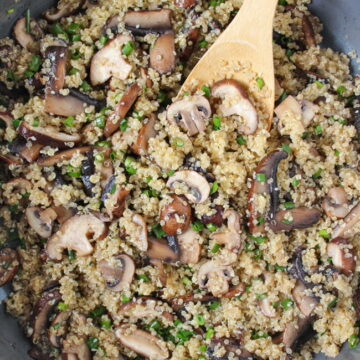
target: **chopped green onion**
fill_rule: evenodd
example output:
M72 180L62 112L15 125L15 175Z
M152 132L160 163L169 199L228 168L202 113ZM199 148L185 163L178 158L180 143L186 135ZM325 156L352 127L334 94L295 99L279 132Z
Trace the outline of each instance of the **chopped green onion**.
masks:
M217 182L216 180L213 184L212 182L211 191L210 189L210 194L213 194L217 192L219 187L218 183Z
M89 316L94 319L98 318L106 313L106 307L101 305L101 306L96 307L96 308L89 313Z
M181 280L184 285L188 285L188 286L192 285L192 281L187 277L183 277Z
M80 53L79 49L76 49L72 51L71 54L71 58L72 60L76 60L80 59L81 56Z
M282 300L280 304L284 310L287 310L291 308L292 306L293 308L294 303L292 299L288 298L283 300Z
M96 162L100 162L100 163L104 161L105 158L103 153L97 153L95 156L95 160Z
M295 187L297 187L299 184L300 183L298 179L294 179L292 182L292 185Z
M265 236L257 236L259 237L254 236L250 236L257 244L261 244L264 243L267 239L267 237Z
M260 292L260 294L256 294L256 298L259 300L261 300L265 299L268 295L265 293L261 294Z
M79 69L75 68L71 68L68 74L71 76L74 75L79 72Z
M80 41L81 40L81 36L78 34L74 35L71 36L71 41L74 42Z
M129 156L125 158L125 160L124 164L126 172L132 175L135 174L136 174L137 170L138 169L131 164L135 163L135 159L132 157Z
M213 232L217 230L217 226L215 224L211 223L207 224L206 226L209 231Z
M51 26L50 31L55 35L63 35L67 40L68 36L67 33L65 31L59 23L56 23Z
M281 220L282 223L288 225L292 224L293 222L293 220L285 219Z
M61 322L55 324L51 327L55 330L56 330L61 326Z
M321 229L323 230L319 230L318 233L319 235L325 239L329 239L331 238L331 234L329 234L329 232L325 229Z
M7 14L11 14L16 10L13 8L11 8L7 10Z
M141 280L146 283L149 282L150 282L150 277L149 279L148 275L144 274L139 274L141 275L137 275L137 279L140 280Z
M131 298L125 295L122 295L121 298L122 303L126 303L131 301Z
M30 33L31 29L30 27L31 17L30 9L27 9L25 13L25 24L26 32L29 33Z
M359 343L359 339L358 335L354 334L350 336L348 340L349 348L351 348L352 349L357 347Z
M34 73L33 72L28 70L29 71L25 71L24 74L24 75L26 78L30 78L34 76Z
M206 345L203 345L199 346L199 351L203 353L205 353L207 349L207 346Z
M128 126L128 122L126 118L125 118L123 119L122 119L119 126L121 131L124 132L125 132Z
M191 225L192 229L195 231L199 232L203 230L204 229L204 225L201 221L197 220L195 220Z
M328 257L327 260L327 261L329 264L333 264L333 262L332 257Z
M42 64L40 56L36 55L32 55L29 65L28 69L34 72L40 71L39 70Z
M100 141L96 143L96 146L103 147L111 147L111 143L108 141Z
M160 224L156 224L152 226L152 231L156 237L157 238L161 238L166 235L165 231L162 229Z
M104 34L99 38L99 42L104 46L108 41L108 36Z
M101 129L104 129L105 127L105 122L106 124L105 117L104 115L98 115L95 119L95 126Z
M80 168L76 168L70 165L68 165L68 170L67 174L71 177L76 178L80 178L81 176L81 170Z
M286 269L286 267L278 265L279 264L275 264L274 267L276 271L285 271Z
M204 84L201 88L201 90L205 93L203 94L207 97L210 97L211 93L211 91L209 87L205 85Z
M279 0L278 3L278 4L282 6L286 6L287 5L287 1L285 0Z
M68 257L69 261L72 261L76 259L76 252L73 250L68 250L67 253L68 253Z
M21 118L18 119L14 119L12 122L14 127L17 128L18 128L22 120L23 122L23 119Z
M69 24L66 28L67 33L68 33L72 35L78 34L80 30L82 27L82 25L78 23L73 23Z
M251 339L256 340L261 338L265 338L269 337L268 333L266 332L261 331L257 331L253 330L251 337Z
M259 77L256 79L256 82L260 90L265 86L265 82L264 82L263 78Z
M39 126L39 119L34 119L33 122L32 126L37 127Z
M257 218L257 224L259 225L263 225L265 222L265 217L261 216Z
M182 95L183 97L190 96L190 92L188 91L184 92Z
M338 298L334 298L328 305L328 307L327 305L328 309L331 309L335 307L338 301Z
M284 150L287 154L291 154L291 149L289 145L287 144L282 144L282 146L283 152Z
M68 309L68 305L63 302L59 302L57 306L58 310L62 311L66 311Z
M88 346L90 350L94 350L98 349L99 345L99 339L95 337L89 337L86 341L86 343Z
M122 51L123 55L128 56L132 53L135 47L135 46L133 41L129 41L123 46Z
M102 318L100 321L101 328L108 329L110 329L112 324L111 318L110 320L108 317L104 317L106 318Z
M239 135L236 139L237 143L240 145L245 145L247 143L245 138L241 135Z
M180 147L184 146L184 141L183 139L179 137L175 137L173 140L173 144L178 147Z
M205 40L203 40L198 43L198 47L201 49L206 48L208 46L208 42Z
M211 253L217 253L219 250L221 246L219 245L221 244L216 243L211 250Z
M288 95L286 91L283 91L283 92L278 100L279 102L280 103L284 101L287 97Z
M68 116L70 117L67 117L64 121L65 126L72 127L74 126L74 120L75 120L73 116Z
M91 88L90 84L86 81L84 80L80 86L81 90L84 90L82 91L87 92L91 90Z
M325 84L324 83L317 80L313 83L315 83L319 89L324 87Z
M286 202L282 205L286 208L284 209L291 209L295 208L295 204L294 203L289 201L290 202Z
M265 182L266 180L266 174L261 173L257 173L256 176L256 180L260 182Z
M213 119L213 130L220 130L221 124L221 117L218 116L214 116Z
M339 86L336 90L337 94L342 97L347 89L346 88L345 86Z
M334 150L334 154L337 156L341 155L340 154L340 151L336 150Z
M210 303L209 304L208 306L210 310L214 310L218 308L221 304L221 302L219 301L214 301Z
M312 176L313 179L317 179L321 177L322 169L318 169Z
M116 184L113 184L109 192L111 194L115 194L116 190Z
M206 341L207 340L211 339L214 335L215 332L213 327L208 327L210 328L207 328L205 336Z
M293 49L288 48L287 50L286 48L286 55L288 58L292 58L291 57L295 52L295 50Z
M115 151L111 151L109 155L110 159L113 161L115 161L117 158L117 153Z
M317 135L321 135L322 133L322 127L319 125L318 124L315 128L315 134Z

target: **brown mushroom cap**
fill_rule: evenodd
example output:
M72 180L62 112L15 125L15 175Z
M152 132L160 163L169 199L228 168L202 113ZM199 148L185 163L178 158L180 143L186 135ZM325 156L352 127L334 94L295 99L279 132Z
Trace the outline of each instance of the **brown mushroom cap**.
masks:
M52 236L46 244L45 248L48 255L51 260L62 260L63 256L62 252L65 248L75 250L78 256L87 256L91 254L93 250L93 248L89 240L90 235L95 240L99 240L106 232L106 228L105 224L93 215L76 215L64 222L58 231Z
M180 250L180 262L184 264L197 264L200 258L201 248L199 241L199 234L191 228L189 228L184 232L176 237L177 239Z
M9 248L4 248L0 250L0 287L11 281L17 273L20 263L18 254L16 250Z
M221 296L229 291L229 282L234 275L234 272L231 266L222 264L218 261L212 260L214 261L209 261L201 265L200 269L199 267L198 278L199 288L207 288L215 296Z
M61 132L59 132L51 128L34 127L22 120L18 130L21 135L26 139L35 143L61 148L65 148L77 143L81 141L81 136L77 134L71 135Z
M156 135L155 125L156 121L156 115L152 113L147 121L142 127L139 132L136 140L132 146L131 147L132 150L138 155L147 155L148 149L148 145L149 139L155 137Z
M292 209L288 210L283 210L276 213L274 221L270 222L270 227L274 232L283 231L289 231L295 229L304 229L310 227L315 224L320 220L321 216L321 211L314 208L302 207Z
M219 108L222 116L228 116L237 115L243 117L244 123L239 124L239 132L249 135L256 132L258 125L258 116L254 106L250 100L246 91L238 81L230 79L227 79L216 82L212 87L212 96L214 97L221 98L223 101Z
M168 107L167 112L167 118L169 122L177 124L184 128L188 133L191 136L204 131L206 128L206 122L210 117L212 112L211 111L210 102L203 96L195 95L193 96L187 96L175 102Z
M104 83L112 77L123 80L127 79L133 67L128 62L124 60L122 53L122 47L127 43L134 40L131 36L122 34L117 36L109 42L93 56L90 67L90 82L95 86Z
M176 57L175 42L175 36L173 32L169 32L160 36L156 41L154 45L150 51L150 66L155 70L161 74L167 74L172 72L175 68Z
M144 356L150 360L165 360L169 358L169 353L165 344L163 341L147 332L140 330L133 326L126 325L122 325L116 329L115 334L116 338L126 347L143 356Z
M167 242L161 239L156 239L149 237L148 242L148 250L146 251L146 255L151 259L162 260L160 261L171 262L175 262L179 260L179 254L178 254L169 246Z
M130 286L134 276L135 270L135 264L132 258L125 254L121 254L111 258L110 260L101 260L98 265L99 270L106 282L107 287L111 290L115 292L121 291Z
M175 183L181 183L186 185L189 191L185 195L188 200L194 203L201 203L205 202L208 198L210 193L210 186L208 182L205 177L201 175L197 172L192 170L181 170L178 171L168 179L166 186L171 189L175 189L174 188Z
M349 210L347 204L348 204L347 199L347 194L343 187L335 187L330 189L327 195L324 199L322 203L322 207L326 214L331 218L335 218L342 219L348 214Z
M307 288L306 287L300 280L297 280L296 284L293 290L292 291L292 295L298 307L304 316L306 317L310 316L314 309L318 304L318 303L317 299L312 296L306 295L305 292Z
M48 92L53 91L57 92L61 90L64 86L65 81L67 60L68 52L68 48L65 46L50 46L46 48L46 55L45 53L46 58L50 60L51 65L50 72L46 75L50 78L46 87Z
M49 316L51 312L57 304L61 299L61 294L57 288L52 290L44 293L36 303L33 310L32 317L32 332L31 336L34 343L38 342L43 332L47 330L46 328L48 321Z
M162 224L162 229L169 235L174 236L184 232L189 228L191 221L191 207L189 203L182 197L174 194L170 196L173 200L165 205L161 210L160 215L160 220Z
M350 244L348 240L340 237L336 237L327 245L327 253L329 257L331 257L333 265L344 274L347 276L349 276L355 272L356 266L356 253L354 247Z
M47 238L51 236L52 231L53 223L57 216L56 212L51 208L46 209L44 210L38 207L28 207L25 212L26 217L29 224L37 234L43 238Z
M168 9L162 9L158 10L133 11L129 11L125 14L124 19L126 29L131 31L134 35L144 35L148 33L163 33L171 30L172 26L171 24L172 10Z
M331 237L335 238L338 237L342 237L347 238L353 235L354 231L353 229L360 219L360 202L358 202L350 211L343 220L343 223L340 224L335 227Z

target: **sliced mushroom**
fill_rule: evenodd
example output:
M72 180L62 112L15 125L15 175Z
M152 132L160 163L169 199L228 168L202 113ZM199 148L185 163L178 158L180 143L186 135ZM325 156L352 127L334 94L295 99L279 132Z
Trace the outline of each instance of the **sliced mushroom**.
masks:
M167 275L165 269L164 264L161 260L157 259L150 259L149 261L151 265L155 266L158 270L159 275L159 279L162 286L166 286L167 282Z
M26 27L26 21L25 17L18 19L13 29L15 37L18 42L23 48L33 52L37 51L37 47L36 41L33 35L32 34L27 32Z
M187 45L180 55L180 59L184 64L187 60L188 61L194 50L200 35L200 30L197 28L193 28L188 31L186 42ZM194 0L185 0L184 1L185 2L189 1L190 2ZM184 0L182 0L179 1L183 1Z
M207 288L215 296L221 296L229 291L229 282L234 275L234 272L231 266L222 264L216 260L212 260L205 263L199 268L198 277L199 288Z
M19 158L10 154L0 154L0 161L4 162L9 165L22 165L23 163L22 159Z
M143 80L145 84L147 89L152 89L153 85L153 82L150 77L148 73L148 69L144 67L141 67L140 70L141 79Z
M310 282L306 281L309 275L305 270L302 258L303 251L307 250L303 247L299 247L295 252L291 262L292 262L292 266L290 267L288 271L290 275L297 279L308 288L310 288L314 286L314 284Z
M207 122L211 115L211 108L208 100L203 96L196 95L194 96L187 96L182 99L175 102L168 107L167 112L167 117L168 121L179 125L187 131L190 136L197 134L197 133L205 131Z
M45 239L50 237L52 232L53 223L57 216L56 212L51 208L46 209L44 210L38 207L28 207L25 212L26 217L29 224L38 235Z
M64 360L91 360L92 358L91 351L83 338L79 343L75 344L73 344L67 341L64 341L63 350L61 355L61 359Z
M182 309L189 303L191 302L196 303L198 302L203 303L207 303L218 300L218 297L216 297L212 295L205 295L199 296L199 294L185 294L187 295L183 295L171 298L169 301L173 310L177 312Z
M122 97L118 104L116 106L114 113L108 117L105 127L104 132L104 136L107 137L111 136L119 127L120 122L124 118L139 96L141 91L140 87L136 82L128 88L126 92Z
M268 221L273 219L277 210L279 202L279 189L277 183L277 171L280 161L287 158L288 154L284 151L277 150L272 152L263 159L262 159L255 171L255 176L253 177L251 186L248 197L248 209L250 214L249 219L249 229L250 233L263 232L265 227L262 224L258 225L258 218L263 215ZM261 196L266 196L270 195L270 204L269 208L265 214L260 213L256 208L256 197ZM260 174L264 177L263 181L258 180Z
M96 184L91 181L91 177L94 175L95 171L94 155L92 150L90 150L86 153L86 157L81 163L81 179L84 186L84 190L87 196L92 197L94 196L93 191L94 185Z
M180 257L179 259L181 263L186 264L197 264L200 258L201 248L199 241L199 234L191 228L189 228L184 232L176 237L179 245L180 253Z
M102 276L106 282L106 286L111 290L115 292L121 291L129 287L133 279L135 271L135 264L132 258L125 254L121 254L111 258L110 260L101 260L98 265L99 270Z
M304 229L310 227L315 224L320 220L321 216L321 211L314 208L302 207L292 209L288 210L283 210L276 213L275 218L270 224L271 229L275 232L284 231L289 231L295 229Z
M80 9L84 2L83 0L79 0L81 1L65 2L60 2L60 0L56 9L50 9L43 13L44 18L50 22L55 22L59 20L64 17L68 16L72 14L79 9Z
M135 242L137 246L140 251L146 251L148 248L148 230L146 222L143 216L139 215L140 214L136 214L132 217L132 221L136 226L138 231L134 231L134 235L137 239Z
M319 106L307 100L300 100L299 103L301 108L302 120L305 127L308 127L315 116L319 109Z
M63 257L62 253L65 248L76 251L78 256L88 256L93 252L93 248L90 242L90 237L94 240L99 240L106 234L106 228L105 224L93 215L75 215L64 223L56 233L50 238L45 247L47 253L50 259L60 261Z
M126 325L122 325L116 329L115 334L116 338L126 347L143 356L144 356L150 360L164 360L169 358L169 353L165 344L163 341L147 332L140 330L133 326Z
M224 232L219 232L212 234L212 238L219 244L225 245L226 248L230 251L238 251L241 249L241 245L240 230L241 232L240 224L240 216L235 210L231 209L227 209L224 214L224 220L227 219L227 223L228 231Z
M178 171L168 179L166 186L171 189L176 189L176 183L186 184L188 191L186 194L184 194L189 201L195 203L201 203L205 202L208 198L210 193L210 186L208 182L205 177L201 175L197 172L192 170L182 170Z
M238 115L243 119L243 123L240 123L238 128L240 132L248 135L255 133L258 127L258 117L257 112L246 91L238 81L230 79L222 80L215 83L212 88L212 96L223 100L221 105L219 107L222 116L227 116Z
M70 95L65 96L60 94L46 94L45 99L44 108L47 113L54 115L64 116L62 117L75 116L84 113L85 109L86 103L80 99L74 96Z
M356 204L346 216L343 220L343 222L335 227L333 232L332 235L333 238L340 237L348 238L348 237L352 236L354 232L353 229L360 219L360 202Z
M276 317L276 311L274 307L272 305L268 297L262 298L264 299L259 300L259 305L262 313L267 317L272 318Z
M53 206L52 209L56 212L57 216L57 221L61 224L62 224L76 214L77 210L73 208L67 208L64 206Z
M81 142L81 136L77 134L70 135L56 130L52 128L34 127L22 120L18 130L21 136L30 141L40 144L60 148L60 149L73 146L75 144Z
M105 34L106 34L109 29L113 32L111 33L117 34L118 32L118 26L121 20L121 18L119 15L115 15L108 18L103 28L102 29L102 33Z
M32 333L30 334L33 342L38 343L42 335L47 329L47 325L49 316L51 312L55 307L61 299L61 294L58 289L54 289L44 293L36 303L33 310L32 317Z
M167 234L172 236L180 234L187 230L189 228L191 220L191 207L189 203L182 197L174 194L171 195L172 201L166 204L161 210L160 215L160 219L162 226L162 228Z
M298 307L304 316L307 317L311 315L318 303L317 299L315 297L307 295L305 293L307 289L305 285L299 280L297 280L296 284L292 292L293 299L294 299Z
M224 210L223 206L219 205L215 205L212 211L214 210L216 212L211 215L204 215L201 217L201 221L204 225L211 224L209 223L214 224L219 227L222 225L224 220L223 215Z
M304 35L305 45L308 47L316 47L317 43L316 42L315 33L311 22L308 16L304 15L302 17L302 30Z
M32 184L29 180L22 178L19 177L9 180L7 183L8 186L11 186L12 190L13 193L17 192L23 195L31 192Z
M179 254L174 251L169 245L167 242L161 239L156 239L149 237L148 240L148 251L147 249L146 254L150 259L154 259L159 260L166 262L175 262L179 260Z
M58 348L62 346L62 342L63 338L66 334L66 330L71 313L70 311L61 311L56 314L56 315L54 319L52 320L51 325L49 328L48 335L49 340L52 346L56 347Z
M7 128L8 127L12 127L13 125L13 116L12 116L10 111L0 111L0 119L3 120Z
M103 191L101 198L104 204L107 213L111 218L116 217L121 217L125 209L126 205L126 198L129 193L129 190L127 190L122 186L116 183L116 178L113 174L109 179Z
M64 86L65 81L67 60L68 52L68 48L65 46L50 46L46 48L46 58L50 60L51 65L50 72L46 75L50 78L46 86L46 91L49 92L55 91L56 92L60 91Z
M9 248L4 248L0 250L0 287L6 284L12 280L16 274L19 268L20 263L18 254L16 250Z
M23 158L30 163L36 161L40 154L41 149L44 147L42 144L33 144L30 142L31 143L26 143L24 147L19 151L19 155ZM32 144L30 146L26 145L28 144Z
M173 32L169 32L160 36L159 37L150 51L150 66L160 74L167 74L172 72L175 68L176 57L175 42L175 36Z
M40 166L47 166L45 167L53 166L62 162L66 160L70 160L75 154L84 154L91 150L93 148L90 146L83 146L85 147L72 148L74 149L67 150L60 152L59 152L52 156L43 157L38 160L37 163Z
M69 91L69 95L81 101L85 104L92 106L94 106L96 111L99 111L106 106L106 99L97 99L92 97L85 93L80 91L76 88L70 88Z
M322 203L322 207L325 212L330 218L334 218L341 219L345 217L349 212L347 198L347 194L343 187L335 187L330 189L327 195L324 199Z
M132 146L131 147L132 150L138 155L147 155L148 151L148 145L149 139L155 137L156 135L155 125L156 121L156 115L152 113L149 117L149 118L145 124L142 127L139 132L136 140Z
M356 266L356 255L354 247L350 244L348 240L340 237L335 237L327 246L327 253L329 257L331 257L333 265L344 274L347 276L349 276L355 272Z
M122 47L127 43L134 40L130 35L116 35L116 37L110 41L93 56L90 67L90 82L95 86L104 83L112 77L122 80L127 79L132 69L132 67L124 58L122 54Z
M171 20L172 14L172 10L168 9L161 9L159 10L135 11L128 11L125 15L124 20L125 24L125 28L130 31L135 35L144 35L148 33L162 33L172 30Z
M43 352L44 351L37 346L33 346L27 353L30 358L36 360L48 360L49 358L47 353Z

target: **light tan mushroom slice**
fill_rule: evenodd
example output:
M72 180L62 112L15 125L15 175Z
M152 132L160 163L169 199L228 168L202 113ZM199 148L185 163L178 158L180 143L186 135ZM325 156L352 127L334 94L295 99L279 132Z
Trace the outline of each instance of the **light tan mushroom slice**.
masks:
M276 317L276 311L274 307L272 305L268 297L265 298L260 300L259 301L259 305L262 313L267 317L272 318Z
M292 291L292 295L298 307L304 316L308 317L313 312L314 308L318 305L318 301L313 297L308 295L306 295L306 288L304 284L299 280L297 280L296 284L293 290Z
M36 46L35 40L33 36L26 31L26 21L25 17L18 19L13 29L15 37L19 44L25 49L30 50L28 51L33 51Z
M175 36L173 32L169 32L160 36L156 41L154 45L150 51L150 66L155 70L161 74L167 74L172 72L175 68L176 57L175 42Z
M81 141L81 136L77 134L71 135L66 133L60 132L51 128L34 127L22 120L18 130L21 136L28 140L39 144L46 145L54 147L63 148L69 147Z
M337 225L334 229L333 233L332 234L332 238L342 237L347 238L351 237L353 235L358 231L359 231L357 224L359 222L360 218L360 202L355 205L342 221L344 221L342 223Z
M131 147L132 150L138 155L147 155L148 149L148 145L149 139L155 137L156 135L155 125L156 121L156 116L155 114L151 114L148 119L146 123L144 124L140 130L136 140L132 146Z
M134 241L136 245L140 251L146 251L148 248L148 230L146 222L143 216L139 215L140 214L135 214L132 218L132 222L135 224L137 229L134 232L133 236L137 239Z
M48 113L53 115L57 115L65 117L79 115L85 112L85 107L88 105L84 101L77 97L71 95L51 94L47 93L45 97L44 109Z
M38 207L28 207L25 212L26 217L29 224L38 235L44 238L47 238L51 236L53 224L55 219L57 218L57 213L51 208L49 208L44 210Z
M52 206L52 209L56 212L57 216L57 221L61 224L62 224L70 218L76 214L76 209L72 208L65 208L67 207L60 205L62 206Z
M151 265L155 266L158 270L159 275L159 279L162 286L166 286L167 282L167 275L165 269L164 264L161 260L157 259L150 259L149 261Z
M70 249L76 251L78 256L88 256L93 252L93 248L90 243L90 239L97 240L101 239L106 234L106 228L105 224L93 215L76 215L64 222L58 231L50 238L45 247L48 257L52 260L60 261L63 257L63 249Z
M150 237L148 240L148 246L149 246L147 251L146 254L150 259L154 259L163 261L168 262L175 262L179 260L179 254L175 253L175 252L167 243L167 242L161 239L155 239Z
M302 118L303 123L305 127L308 127L315 116L319 109L319 106L307 100L300 100L299 103L301 108Z
M98 265L99 270L103 277L106 282L107 287L114 292L118 292L123 290L129 287L133 279L135 271L135 264L132 258L125 254L121 254L111 258L110 260L101 260Z
M204 96L195 95L193 96L187 96L182 99L175 102L168 107L167 112L167 118L169 122L174 123L178 125L188 132L189 136L192 136L200 132L205 131L207 125L207 121L210 117L212 113L210 103Z
M212 88L212 96L223 100L219 108L222 116L227 116L238 115L244 120L240 123L238 128L241 133L248 134L254 134L258 127L258 117L257 112L246 91L239 82L235 80L228 79L226 80L222 80L215 83Z
M345 275L348 276L352 275L355 271L356 267L356 255L355 250L348 240L340 237L337 237L327 244L327 252L328 256L332 258L332 264Z
M182 170L178 171L168 179L166 186L171 189L175 190L176 183L180 183L186 185L188 191L185 195L188 200L194 203L201 203L205 202L208 198L210 193L210 186L206 178L195 171L191 170Z
M214 233L210 236L219 244L225 245L226 249L233 251L239 251L242 246L240 234L240 216L234 209L229 209L224 212L223 219L226 220L227 218L227 223L228 231Z
M234 275L234 272L231 266L221 264L219 261L214 260L203 263L199 269L198 276L199 288L207 288L214 296L218 297L228 292L229 290L229 282Z
M200 258L201 248L199 241L200 234L190 228L188 230L181 234L177 236L177 240L179 245L180 251L180 262L184 264L197 264Z
M324 199L322 203L322 207L325 212L330 218L334 218L341 219L347 215L349 211L348 207L347 194L343 187L332 187L329 191Z
M112 77L122 80L126 80L132 69L132 66L125 60L122 54L122 47L127 43L134 40L131 36L122 34L117 36L112 40L110 41L93 56L90 67L90 78L92 85L96 86L105 82Z
M64 161L65 160L69 160L76 154L84 154L91 150L93 148L90 146L83 146L85 147L72 148L74 149L67 150L60 152L59 152L52 156L48 156L40 158L36 163L40 166L47 166L45 167L53 166Z
M169 352L164 342L158 338L145 331L137 329L135 326L124 325L117 328L115 334L116 338L126 347L143 356L151 360L164 360L169 358Z

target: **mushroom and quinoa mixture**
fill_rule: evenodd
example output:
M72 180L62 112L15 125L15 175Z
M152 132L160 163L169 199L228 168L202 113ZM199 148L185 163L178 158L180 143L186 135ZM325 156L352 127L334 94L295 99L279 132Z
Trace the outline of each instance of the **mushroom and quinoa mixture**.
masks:
M344 343L355 348L359 341L360 297L359 280L360 180L359 176L360 80L350 75L348 56L320 47L322 25L308 10L306 0L280 0L274 24L274 48L276 92L275 115L270 128L253 96L268 90L260 74L250 76L246 85L229 78L177 95L186 75L240 9L242 0L136 0L62 1L35 20L29 11L16 22L11 37L0 40L1 195L0 264L0 286L12 281L12 291L5 303L7 311L17 318L34 345L28 354L35 359L148 359L152 360L227 359L312 359L316 352L335 358Z

